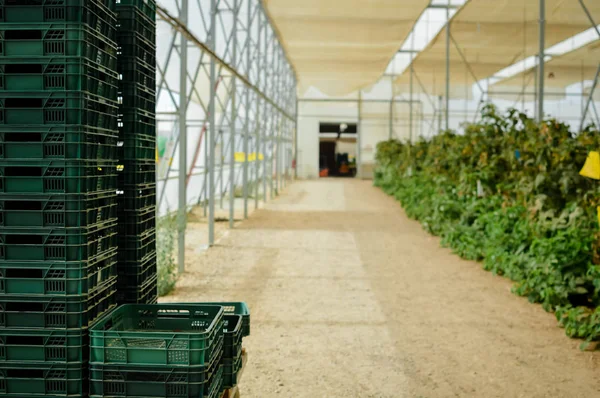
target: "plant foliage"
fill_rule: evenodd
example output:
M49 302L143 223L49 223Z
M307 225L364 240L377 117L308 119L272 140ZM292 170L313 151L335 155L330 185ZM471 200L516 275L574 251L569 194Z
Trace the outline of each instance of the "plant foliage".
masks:
M600 203L600 184L580 176L579 172L590 150L600 150L600 134L590 126L575 136L565 124L553 119L538 123L513 109L501 116L494 107L490 105L483 108L481 122L467 126L463 135L446 130L430 140L421 140L412 144L394 140L380 143L377 148L375 184L400 201L409 216L420 221L427 231L442 238L443 244L465 259L482 261L485 269L515 281L513 291L555 313L560 324L569 336L587 340L584 344L600 339L600 268L598 223L595 209Z
M177 264L174 255L175 246L177 238L176 233L176 216L171 213L158 219L156 227L157 233L157 263L158 285L158 292L159 296L164 296L171 292L174 288L178 278Z

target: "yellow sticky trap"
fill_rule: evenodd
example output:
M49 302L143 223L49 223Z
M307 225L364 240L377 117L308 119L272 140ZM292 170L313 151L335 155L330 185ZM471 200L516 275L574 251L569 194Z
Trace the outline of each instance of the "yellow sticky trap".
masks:
M597 211L598 221L600 225L600 206L598 208L597 206Z
M600 153L595 151L591 151L588 155L585 164L580 172L580 175L593 179L600 180Z

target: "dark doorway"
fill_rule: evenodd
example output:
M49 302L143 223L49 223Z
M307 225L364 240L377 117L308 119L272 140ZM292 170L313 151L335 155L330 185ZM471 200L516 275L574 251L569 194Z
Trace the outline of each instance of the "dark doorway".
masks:
M338 174L336 162L336 143L333 141L320 141L320 163L319 168L321 177L333 176Z

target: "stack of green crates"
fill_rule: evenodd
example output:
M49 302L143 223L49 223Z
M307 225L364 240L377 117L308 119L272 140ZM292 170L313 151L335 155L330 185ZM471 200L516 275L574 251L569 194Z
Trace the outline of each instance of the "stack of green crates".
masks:
M216 303L212 303L197 303L200 305L216 305L222 307L224 312L224 320L223 325L224 339L222 363L223 367L223 388L227 389L235 387L238 383L240 372L242 368L242 348L243 338L250 335L250 312L246 302L224 302Z
M122 397L171 398L180 397L219 398L223 390L223 375L222 358L224 345L223 322L223 308L219 306L188 304L153 304L147 305L124 305L102 318L90 331L90 396L96 398L117 396Z
M122 304L144 304L157 303L156 217L156 123L155 119L156 51L156 24L155 20L156 4L151 0L121 0L116 6L118 26L117 41L119 48L117 68L121 78L119 85L119 154L121 167L119 171L119 238L120 246L118 268L118 302Z
M116 305L117 249L117 92L118 88L116 30L116 16L112 0L2 0L0 4L0 395L11 397L30 397L87 396L89 341L88 326Z

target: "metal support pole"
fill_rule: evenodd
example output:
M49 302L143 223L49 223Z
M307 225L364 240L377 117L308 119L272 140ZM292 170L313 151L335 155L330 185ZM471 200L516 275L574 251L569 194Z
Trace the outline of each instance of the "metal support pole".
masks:
M394 101L395 93L394 91L393 76L390 76L390 80L391 86L390 84L391 90L391 95L389 113L389 139L390 141L393 137L393 113Z
M224 159L225 139L223 130L219 130L218 134L219 138L220 151L219 156L219 203L220 209L223 209L224 193Z
M185 238L187 219L187 177L186 173L187 169L187 123L186 125L188 97L187 96L187 62L188 44L187 37L182 33L180 47L180 75L179 110L179 131L180 141L179 148L178 195L178 267L179 273L185 272ZM183 23L187 23L188 13L188 0L182 0L182 5L179 17Z
M590 105L593 100L593 98L596 86L597 86L600 75L600 64L599 64L596 72L590 92L590 94L588 97L583 113L580 125L579 132L583 130L585 123L586 118L589 111L589 109Z
M250 110L251 106L250 97L250 88L244 85L245 97L245 118L243 138L243 150L244 154L243 175L243 189L244 211L244 219L248 219L248 206L249 188L248 184L249 168L249 146L250 124ZM250 52L252 40L251 41L252 23L252 2L247 0L247 15L246 36L246 62L247 74L250 78L250 72L252 67L251 52Z
M235 179L236 169L235 165L236 139L237 107L237 80L234 74L232 77L232 108L230 142L230 150L229 191L229 227L234 228L235 206ZM232 34L233 38L232 49L232 62L234 66L237 66L237 48L238 42L237 33L237 28L239 13L239 0L234 0L234 5Z
M208 216L209 246L213 246L215 241L215 163L216 126L215 120L216 102L216 82L217 78L216 73L216 60L211 56L210 65L210 94L211 96L209 104L209 138L208 142L209 148L209 190L207 191L209 202ZM216 0L211 0L211 32L210 41L213 52L216 48L216 21L217 7Z
M357 137L357 156L356 160L357 174L357 178L362 179L362 91L359 91L358 106L358 114Z
M597 25L589 10L585 4L583 0L579 0L579 2L589 20L592 26L595 30L599 37L600 37L600 30Z
M441 133L442 129L442 119L443 101L442 96L439 96L438 99L438 110L439 108L438 115L438 134Z
M258 96L256 106L256 135L255 158L255 209L258 209L260 188L260 169L261 131L261 114L260 110L261 102L261 98ZM258 31L257 40L257 58L256 62L257 66L257 87L261 90L261 79L263 72L262 55L263 57L262 46L262 32L263 28L262 23L262 9L259 2L259 8L257 18ZM266 158L266 152L262 155ZM265 194L265 201L266 199L266 192Z
M446 9L446 16L447 20L446 27L446 66L446 82L445 92L446 96L445 101L445 129L449 131L450 125L449 118L450 96L450 37L451 33L450 24L450 0L448 0L448 6Z
M412 143L413 141L413 90L414 72L413 66L411 61L410 68L410 83L409 104L409 142Z
M538 122L542 122L544 119L544 94L545 72L545 0L539 0L539 43L538 66L538 101L537 116Z
M413 139L413 102L414 80L414 67L413 69L414 43L415 34L414 29L411 32L411 50L410 59L411 57L409 68L410 66L409 101L409 142L412 143Z
M295 108L294 131L294 178L298 180L298 130L299 108L299 104L297 98L295 98ZM295 84L294 88L296 91L296 86Z

